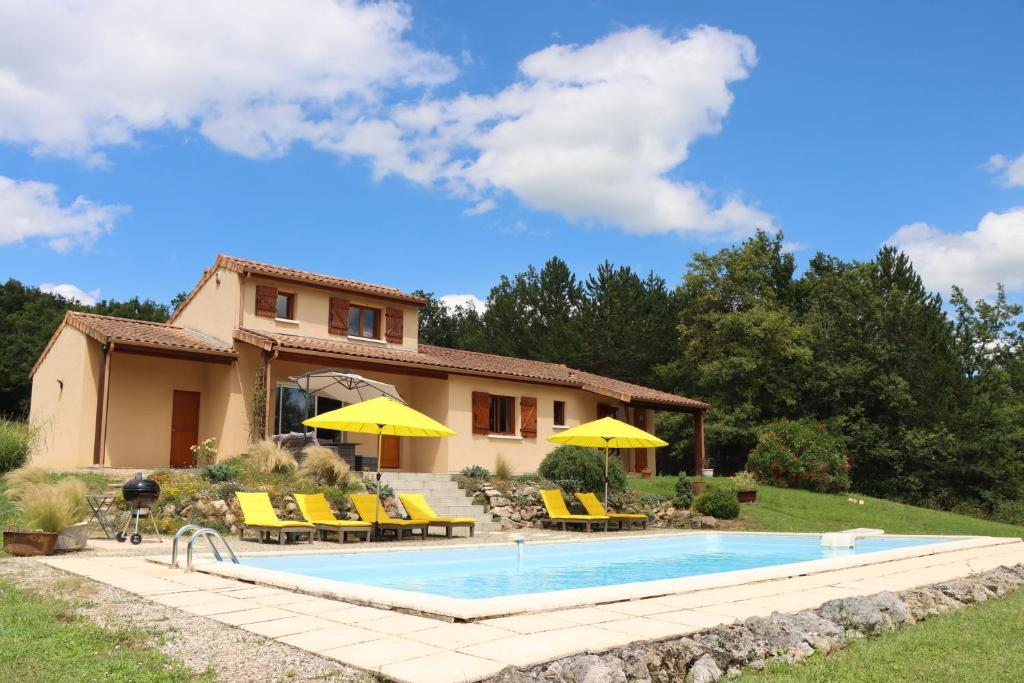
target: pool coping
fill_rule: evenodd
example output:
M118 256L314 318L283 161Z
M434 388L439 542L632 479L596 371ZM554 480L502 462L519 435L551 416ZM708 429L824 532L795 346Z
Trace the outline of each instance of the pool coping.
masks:
M209 574L375 608L388 609L449 621L467 621L613 603L818 574L858 567L979 548L1021 543L1021 539L1010 537L886 534L883 538L937 539L938 543L854 555L687 577L480 599L462 599L299 575L293 573L211 560L194 564L195 570ZM461 544L450 548L358 548L345 552L412 552L494 547L494 543ZM711 531L658 534L658 538L681 537L713 533L720 534L780 536L821 536L816 534ZM610 539L589 539L533 540L529 545L592 542L613 543L652 536L638 536ZM338 554L338 550L246 553L240 557L288 556ZM166 557L153 560L166 564Z

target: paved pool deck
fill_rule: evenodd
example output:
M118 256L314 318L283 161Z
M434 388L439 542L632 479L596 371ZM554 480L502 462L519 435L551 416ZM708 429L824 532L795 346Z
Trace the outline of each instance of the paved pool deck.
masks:
M907 589L1024 562L1024 540L1008 538L971 538L969 543L951 543L929 554L856 565L813 568L798 575L770 574L746 576L741 584L697 586L671 593L578 607L553 607L548 610L462 623L324 597L200 571L190 573L166 566L169 550L157 557L107 555L52 557L38 560L55 568L118 587L158 603L237 627L397 681L412 683L445 683L484 680L508 666L528 667L582 652L601 652L640 641L669 639L755 616L810 609L832 599ZM529 604L531 595L517 598Z

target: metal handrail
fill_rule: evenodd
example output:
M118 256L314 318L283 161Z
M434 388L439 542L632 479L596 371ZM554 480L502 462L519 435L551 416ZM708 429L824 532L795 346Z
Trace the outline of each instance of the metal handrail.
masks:
M171 560L170 566L173 568L178 568L178 541L188 532L194 532L202 529L201 525L195 524L189 524L180 528L175 535L172 543Z
M201 528L193 534L189 540L186 551L186 572L191 572L193 568L193 552L196 541L201 538L206 538L210 546L215 558L219 563L224 561L213 539L219 539L228 553L233 564L240 564L236 555L221 533L215 529L209 528Z

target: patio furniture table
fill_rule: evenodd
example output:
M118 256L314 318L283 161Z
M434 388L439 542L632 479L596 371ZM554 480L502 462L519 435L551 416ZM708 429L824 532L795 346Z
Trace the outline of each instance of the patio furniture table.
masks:
M86 500L92 512L92 516L88 520L90 524L95 521L103 531L108 539L114 539L115 537L113 530L116 526L115 518L117 513L116 508L116 496L114 492L106 493L86 494Z

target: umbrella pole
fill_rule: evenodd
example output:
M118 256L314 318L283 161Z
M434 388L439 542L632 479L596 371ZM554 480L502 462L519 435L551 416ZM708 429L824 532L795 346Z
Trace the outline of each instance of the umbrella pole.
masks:
M606 512L608 508L608 492L609 488L608 483L609 461L609 450L608 441L606 438L605 455L604 489L604 505Z
M380 469L380 459L382 451L382 435L383 425L378 425L378 450L376 468L376 498L375 515L374 532L376 537L380 538L379 519L379 513L381 505L381 483L382 475ZM402 534L401 529L397 533Z

